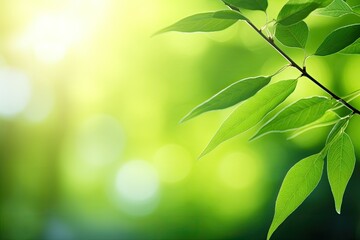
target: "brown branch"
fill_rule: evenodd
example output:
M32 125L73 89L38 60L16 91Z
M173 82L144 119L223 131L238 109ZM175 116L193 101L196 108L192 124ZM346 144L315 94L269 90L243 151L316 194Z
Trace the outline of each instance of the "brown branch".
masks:
M247 23L264 39L284 58L290 63L290 65L300 71L302 76L306 77L330 95L341 103L355 114L356 114L360 115L360 111L330 90L323 85L308 73L305 68L300 67L296 62L275 44L272 38L268 38L267 36L263 34L261 30L256 27L250 20L246 20ZM237 8L226 3L225 3L229 8L235 11L239 12L241 11Z

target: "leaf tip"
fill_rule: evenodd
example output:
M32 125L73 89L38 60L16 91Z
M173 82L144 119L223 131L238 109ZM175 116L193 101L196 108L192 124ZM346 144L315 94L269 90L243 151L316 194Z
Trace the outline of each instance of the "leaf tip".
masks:
M163 29L162 29L155 32L151 35L151 37L155 37L166 32L167 32L166 29L167 28Z
M211 151L207 149L209 148L207 147L206 147L199 156L198 159L199 161L201 159Z
M192 112L191 112L187 114L183 117L181 119L179 122L179 124L183 123L193 118L194 117L196 116L193 116Z
M337 206L335 207L337 214L339 214L340 216L341 212L341 204L337 204Z
M157 31L152 34L151 37L154 37L161 34L173 31L177 31L171 28L173 26L171 25L169 26L168 26Z
M214 144L213 140L212 139L203 151L199 156L198 159L202 158L203 157L209 153L213 150L218 146L218 144Z
M273 233L274 232L270 230L272 229L270 229L267 235L266 240L270 240L271 237Z
M187 121L186 115L185 117L181 118L178 123L179 124L181 124Z
M248 141L251 142L252 142L258 139L259 137L256 135L252 136L251 139L250 137Z
M260 133L258 132L254 134L249 140L249 142L255 141L256 140L260 138L265 135L264 133Z

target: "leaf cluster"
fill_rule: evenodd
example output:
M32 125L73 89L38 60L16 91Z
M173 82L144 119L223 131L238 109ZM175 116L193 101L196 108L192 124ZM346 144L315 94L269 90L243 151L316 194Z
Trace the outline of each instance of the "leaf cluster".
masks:
M266 23L259 29L242 13L243 9L266 12L268 7L268 0L222 0L229 9L215 12L197 14L183 19L159 31L161 33L172 31L187 32L208 32L224 30L239 21L244 21L258 33L290 63L276 73L268 76L256 76L238 80L196 107L187 114L180 122L184 122L204 113L236 106L234 110L222 124L200 156L204 156L226 141L260 124L260 126L252 138L253 140L274 132L291 132L291 138L315 128L333 125L322 151L299 161L287 173L282 184L276 201L274 217L268 233L267 240L285 219L300 206L316 187L321 178L326 158L328 180L333 194L336 211L340 214L343 196L348 182L354 170L355 162L355 156L353 144L349 136L345 131L352 116L360 114L359 110L352 106L349 102L360 95L359 90L343 98L338 96L315 79L306 71L305 64L306 60L309 56L304 55L304 64L301 68L278 44L288 47L298 48L306 50L310 30L305 20L310 14L334 18L340 18L345 15L354 15L360 20L359 6L351 6L344 0L289 0L280 10L275 20ZM338 53L343 54L360 54L360 21L353 23L344 25L330 32L310 56L325 56ZM302 77L306 77L328 93L331 97L319 96L313 96L301 99L281 109L277 110L279 105L287 99L296 88L299 78L288 79L272 83L274 76L288 67L293 67L300 71ZM264 117L273 111L278 111L269 121L263 122ZM336 110L340 108L346 108L349 112L340 116Z

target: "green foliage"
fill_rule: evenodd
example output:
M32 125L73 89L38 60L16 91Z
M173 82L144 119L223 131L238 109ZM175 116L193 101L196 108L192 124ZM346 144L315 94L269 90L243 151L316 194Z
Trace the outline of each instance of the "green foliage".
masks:
M333 106L335 102L329 98L315 96L311 98L306 99L302 99L289 106L285 108L281 111L273 118L262 126L259 130L254 137L262 136L268 133L275 132L283 132L292 130L300 128L321 118L325 113L328 110Z
M289 0L284 6L279 13L278 17L277 18L277 22L284 25L291 25L296 23L304 19L312 12L318 8L325 7L332 1L327 0L321 1L323 0Z
M315 154L304 159L300 161L291 168L286 175L281 186L276 202L275 208L275 212L274 217L267 236L267 239L269 239L273 233L284 220L294 211L295 211L317 186L321 178L323 169L324 162L321 154Z
M356 160L355 157L354 148L351 139L346 133L342 132L340 134L331 144L328 151L327 162L327 169L328 177L331 188L334 198L336 210L340 215L343 196L348 182L354 170Z
M343 97L344 100L348 102L350 102L355 99L359 97L360 95L360 89L357 90Z
M224 10L222 11L196 14L192 16L187 17L161 30L156 33L157 34L163 33L171 31L186 32L210 32L223 30L229 27L235 23L239 20L246 20L246 18L241 14L237 12L229 10Z
M326 141L328 147L330 145L333 140L337 137L339 133L345 129L347 125L349 120L348 117L344 117L346 118L343 118L338 121L337 122L332 129L329 134Z
M249 129L258 123L267 114L287 98L296 88L297 80L286 80L270 85L266 87L251 98L242 104L226 119L208 145L203 152L200 157L201 157L208 153L220 144L225 141Z
M222 0L226 3L235 7L247 9L252 10L257 10L266 11L268 4L267 0Z
M305 48L307 42L309 30L306 23L303 21L301 21L297 23L289 26L285 26L281 24L277 24L276 29L275 36L280 42L286 46L290 47L301 48Z
M331 97L315 96L301 99L279 110L276 115L260 127L252 139L257 138L272 132L285 132L292 131L291 138L316 128L334 125L328 136L323 150L298 162L288 172L283 182L276 201L275 212L267 237L269 239L275 231L293 211L295 211L316 187L322 176L324 161L327 157L327 164L328 178L334 198L336 211L340 213L343 196L348 182L354 169L355 161L354 149L350 138L345 132L352 115L360 115L360 111L350 104L351 100L360 96L360 89L345 97L341 98L324 86L307 72L305 65L306 56L304 56L303 66L299 66L291 57L274 42L274 35L284 46L299 48L305 50L310 32L305 21L306 17L314 11L318 15L338 17L348 14L359 16L358 11L359 6L354 6L341 0L289 0L282 8L278 14L277 20L265 23L261 28L256 27L249 18L242 15L242 9L266 11L269 3L265 0L222 0L231 10L212 13L199 14L183 19L159 32L174 31L192 32L199 31L217 31L227 28L239 20L244 20L252 28L288 61L289 65L282 68L275 74L269 77L257 76L237 81L195 108L181 120L185 121L205 112L227 108L241 102L223 123L200 156L204 156L225 141L238 135L257 125L267 114L273 111L295 90L298 79L281 81L268 85L272 77L289 67L293 67L301 73L300 77L305 77L327 92ZM324 56L337 53L350 54L360 54L360 23L350 24L344 24L330 33L323 41L315 52L314 56ZM348 112L336 112L340 108L346 108ZM275 26L276 32L272 33L271 23Z
M352 7L353 11L356 13L360 13L360 4L353 6Z
M296 137L304 133L313 129L334 125L340 118L338 114L337 114L333 111L326 111L324 115L322 117L315 121L302 127L297 128L288 139L291 139Z
M360 24L351 24L353 25L348 25L337 29L330 33L316 51L314 55L323 56L333 54L340 51L346 47L350 45L358 39L360 38Z
M351 14L356 14L352 9L345 1L341 0L334 0L333 2L326 7L315 11L315 14L320 15L328 16L333 17L340 17L344 15Z
M240 80L232 84L215 95L206 101L196 107L184 117L181 121L182 122L186 121L203 113L209 111L223 109L227 108L247 99L252 96L271 81L271 76L265 77L261 76L259 77L249 78Z

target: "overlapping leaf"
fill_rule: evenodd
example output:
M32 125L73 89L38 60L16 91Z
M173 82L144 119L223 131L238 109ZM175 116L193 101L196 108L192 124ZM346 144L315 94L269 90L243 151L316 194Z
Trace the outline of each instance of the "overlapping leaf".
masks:
M343 197L346 187L354 170L356 160L355 157L354 148L351 140L349 136L345 132L341 132L340 136L336 139L332 143L329 148L327 158L327 169L328 177L332 192L334 198L336 211L340 214Z
M322 117L315 121L298 129L296 129L288 139L291 139L296 137L304 133L313 129L319 128L332 125L337 123L337 121L341 118L336 113L330 110L328 111L326 111L324 115Z
M354 14L353 10L352 9L345 1L341 0L334 0L332 3L327 6L327 7L316 10L314 13L318 15L321 15L333 17L340 17L347 14Z
M360 97L360 89L359 89L357 90L356 90L353 92L341 98L343 98L347 103L348 101L348 103L357 98Z
M276 31L275 35L278 40L283 44L286 46L300 48L305 48L307 42L309 30L306 23L303 21L301 21L297 23L289 26L285 26L281 24L277 24L276 27Z
M353 43L359 38L360 38L360 23L358 24L354 24L345 26L337 29L330 33L325 39L316 51L314 55L322 56L329 55L338 52L347 47Z
M210 142L203 152L200 157L208 153L220 144L225 141L249 129L259 122L263 117L277 106L287 98L294 90L297 84L297 80L284 80L276 83L265 87L252 97L238 106L235 110L225 121Z
M296 23L304 19L312 12L318 8L325 7L332 2L330 1L332 0L289 0L283 7L280 11L277 18L277 22L283 25L291 25Z
M229 27L239 20L246 20L246 18L241 14L237 12L230 10L223 10L223 11L204 13L196 14L185 18L161 30L156 33L157 34L163 33L171 31L186 32L210 32L223 30Z
M346 117L339 120L334 126L330 132L328 136L326 141L327 145L326 147L328 148L332 141L334 141L338 136L346 127L348 123L349 119L350 118Z
M268 4L267 0L222 0L226 3L231 5L235 7L247 9L252 10L257 10L266 11Z
M353 11L357 13L360 13L360 4L352 6Z
M311 98L302 99L292 104L285 108L281 111L273 118L262 126L260 130L257 132L253 138L257 138L271 132L283 132L293 130L304 126L322 117L326 111L330 109L335 103L333 100L323 97L316 96Z
M319 153L308 157L302 160L297 163L289 170L284 179L277 198L275 208L275 212L273 220L268 232L267 239L269 239L274 232L285 219L302 204L302 203L311 193L316 187L321 179L324 162L322 157Z
M271 76L260 76L251 78L243 79L232 84L215 95L203 103L196 107L180 121L183 122L199 115L205 112L214 110L223 109L234 105L242 101L247 99L252 96L271 81Z

